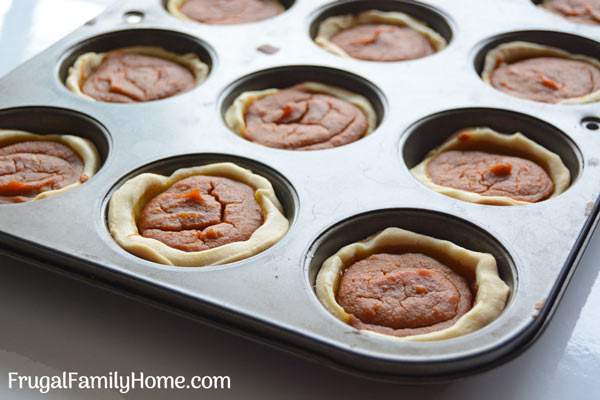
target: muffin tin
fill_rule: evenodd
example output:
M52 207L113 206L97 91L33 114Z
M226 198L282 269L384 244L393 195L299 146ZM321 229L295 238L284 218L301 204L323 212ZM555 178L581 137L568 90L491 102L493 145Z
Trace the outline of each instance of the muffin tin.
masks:
M261 22L229 26L211 26L178 20L167 13L161 0L120 1L95 19L0 80L0 128L23 129L38 133L69 133L92 139L104 161L97 175L81 187L45 201L0 206L1 252L79 276L96 284L111 287L248 337L266 342L335 367L373 377L413 383L446 380L490 368L515 356L539 335L552 314L597 222L600 173L599 105L549 105L510 97L484 84L478 76L485 51L504 41L520 39L562 47L569 51L596 56L600 54L600 28L571 23L536 7L530 0L353 1L327 2L312 0L287 1L285 14ZM445 341L425 343L404 343L368 336L335 319L317 300L312 286L321 263L343 245L357 241L390 225L445 239L472 250L490 252L497 258L500 274L512 289L505 311L493 323L474 333ZM112 192L127 179L142 172L170 173L178 168L230 160L270 179L292 225L287 235L273 247L249 259L226 265L198 268L166 267L128 254L113 241L106 226L106 208ZM470 204L439 195L419 183L408 170L457 129L480 125L508 133L519 131L561 156L573 176L571 188L556 198L529 206L499 207ZM371 100L378 114L378 127L372 134L352 144L329 150L302 152L273 149L246 141L226 128L222 115L234 97L246 90L288 86L306 80L317 80L361 93ZM63 84L68 68L79 54L88 51L102 51L132 45L158 45L177 52L195 52L211 69L208 79L192 91L168 99L140 104L109 104L86 100L69 93ZM449 40L449 47L434 55L414 61L378 63L346 59L328 53L311 42L318 22L327 16L369 9L400 10L424 20ZM266 44L280 49L272 55L256 49Z

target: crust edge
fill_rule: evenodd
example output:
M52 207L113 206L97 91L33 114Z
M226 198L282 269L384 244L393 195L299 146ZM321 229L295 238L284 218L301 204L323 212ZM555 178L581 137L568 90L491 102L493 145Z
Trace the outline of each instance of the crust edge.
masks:
M484 82L493 87L491 81L492 75L499 62L506 62L510 63L533 57L542 57L546 56L557 57L588 63L600 69L600 61L590 57L578 54L574 54L558 48L538 44L524 41L514 41L501 44L488 52L485 57L483 70L481 76ZM553 104L583 104L592 103L600 101L600 89L584 96L562 100ZM523 100L535 101L529 99Z
M571 174L558 155L540 145L518 132L509 135L499 133L489 128L480 127L478 128L466 128L454 134L439 147L431 151L421 163L411 169L411 173L423 184L436 192L461 200L477 204L498 205L526 205L534 203L518 200L505 196L483 196L476 193L435 184L427 175L426 168L431 159L445 151L464 148L464 144L457 137L464 132L468 132L470 138L469 143L475 146L499 148L505 153L520 156L524 156L541 165L549 175L554 184L554 191L549 198L555 197L567 190L571 181Z
M320 23L317 35L314 40L316 44L333 54L346 58L350 58L354 59L341 48L332 42L331 38L343 30L359 25L372 22L389 24L408 27L420 33L426 37L432 45L437 53L442 50L447 46L447 40L437 32L429 27L424 23L404 13L398 12L387 12L376 10L367 10L356 15L350 14L334 16L327 18Z
M100 166L100 157L95 145L91 141L87 139L72 135L46 134L38 134L20 130L0 129L0 146L26 141L49 141L56 142L67 145L70 148L80 157L83 162L83 173L89 178L95 175ZM43 199L63 193L75 187L83 185L79 182L75 182L60 189L42 192L29 201L34 201Z
M471 251L456 245L450 241L442 240L394 227L390 227L362 241L356 242L343 247L325 261L318 273L316 281L316 292L317 296L326 309L337 318L347 324L351 317L337 302L335 297L343 271L351 263L382 251L391 246L421 249L423 253L433 257L444 255L452 260L463 269L474 274L476 283L478 287L473 307L450 327L430 333L402 337L398 337L361 329L362 333L396 341L432 341L443 340L464 335L479 329L490 323L498 317L505 308L510 289L499 277L495 258L490 254Z
M130 47L120 48L111 51L121 51L132 54L137 54L158 57L175 62L189 69L194 75L196 79L196 86L204 82L208 76L209 70L208 65L202 62L197 55L192 53L182 54L178 54L171 52L159 47L149 46L134 46ZM80 97L93 101L99 101L83 93L82 87L87 78L100 66L106 56L109 52L101 53L90 52L80 55L69 69L67 78L65 83L69 91Z
M162 264L183 267L197 267L227 263L250 257L270 247L282 238L288 230L289 222L283 214L283 210L270 182L266 179L232 163L227 162L210 164L198 167L185 168L177 170L168 177L150 173L141 174L127 181L112 195L109 203L108 218L109 231L120 246L131 253L145 259ZM222 176L242 182L255 189L255 196L263 212L264 222L246 241L234 242L208 250L193 252L186 252L171 247L157 240L143 237L139 233L137 225L138 216L146 202L178 181L194 175Z
M309 91L316 93L321 93L330 95L349 102L359 108L366 115L368 126L368 130L363 137L369 135L376 128L377 122L377 115L371 103L367 98L363 96L338 87L316 82L305 82L300 85ZM246 129L245 116L247 110L252 103L265 97L279 92L280 89L271 88L266 90L244 92L237 96L227 110L224 116L225 121L229 128L239 135L243 137Z

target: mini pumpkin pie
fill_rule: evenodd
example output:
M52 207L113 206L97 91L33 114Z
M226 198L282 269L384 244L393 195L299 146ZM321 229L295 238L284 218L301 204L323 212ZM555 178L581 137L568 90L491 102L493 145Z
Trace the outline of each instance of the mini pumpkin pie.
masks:
M190 90L205 80L209 69L195 54L176 54L157 47L138 46L119 49L104 53L89 52L79 56L69 71L66 83L68 89L77 95L92 100L115 103L128 103L143 102L167 98Z
M421 58L442 50L446 47L447 43L443 37L424 23L406 14L398 12L386 12L374 10L369 10L356 15L345 15L329 17L320 24L315 42L327 51L340 56L371 61L400 61Z
M226 123L235 132L250 141L270 147L295 150L311 150L326 149L341 146L358 140L372 132L376 125L377 118L372 105L365 97L337 87L314 82L306 82L284 89L270 89L259 91L244 92L236 98L225 114Z
M590 24L600 24L600 0L544 0L540 5L541 7L566 18L574 22Z
M425 159L411 170L414 176L428 187L445 195L469 202L493 205L519 205L535 203L558 195L566 190L570 183L570 173L558 155L518 133L508 135L499 133L489 128L468 128L453 135L439 147L430 152Z
M323 263L316 280L316 293L321 302L334 316L356 328L371 334L382 335L398 340L431 341L461 336L479 329L493 321L504 309L510 288L499 277L495 258L490 254L471 251L449 242L398 228L390 227L360 242L353 243L342 248Z
M187 267L222 264L250 257L268 248L281 239L288 229L289 224L270 182L266 179L232 163L217 163L196 167L180 169L168 177L151 173L145 173L129 180L113 194L109 203L108 224L112 236L121 247L135 255L162 264Z
M95 147L89 140L69 135L41 135L23 131L0 129L0 204L25 202L42 199L59 194L84 183L96 173L100 164L100 158Z
M183 20L188 20L208 24L237 24L260 21L266 19L279 15L285 11L284 6L277 0L169 0L167 4L168 11L173 15Z
M600 100L600 62L596 59L582 55L572 54L557 48L526 42L517 41L505 43L492 50L486 55L482 78L487 83L499 90L513 96L545 103L579 104L596 102Z

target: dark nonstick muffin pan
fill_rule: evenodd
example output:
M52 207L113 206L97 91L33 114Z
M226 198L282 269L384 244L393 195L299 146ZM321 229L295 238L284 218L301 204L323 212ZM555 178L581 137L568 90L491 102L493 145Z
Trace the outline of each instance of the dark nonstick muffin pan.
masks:
M237 333L346 370L374 377L413 383L445 380L487 369L514 357L536 338L548 322L596 224L600 186L599 105L549 105L513 98L488 86L479 77L485 52L504 41L528 40L599 58L600 27L557 23L557 16L536 8L531 0L427 1L288 1L285 13L261 22L228 26L214 26L182 21L168 14L161 0L122 1L0 80L0 128L80 135L95 142L103 162L97 174L83 185L58 196L35 202L0 206L0 233L2 253L74 274L96 284L111 287ZM493 322L472 334L440 342L396 342L363 334L336 319L319 303L314 290L315 277L323 261L344 245L360 240L391 225L451 241L469 249L494 254L501 276L512 289L505 311ZM230 160L270 179L291 223L289 233L274 246L253 257L231 264L198 268L169 267L146 261L126 252L115 243L108 232L106 214L109 197L127 179L143 172L169 174L179 168ZM471 204L437 194L418 182L408 171L457 129L485 125L504 133L520 132L561 156L573 179L570 188L558 197L528 206L500 207ZM361 140L330 150L303 152L269 148L248 141L233 133L224 123L223 114L235 97L243 91L289 86L307 80L316 80L360 93L372 102L378 117L377 129ZM103 51L130 45L158 45L174 52L195 52L211 69L206 81L192 90L172 98L140 104L107 104L76 97L65 88L64 79L75 57L87 51ZM312 41L317 23L327 17L371 8L404 11L428 23L448 40L448 48L426 58L406 62L376 63L342 58L322 50ZM279 49L272 55L256 49L265 44Z

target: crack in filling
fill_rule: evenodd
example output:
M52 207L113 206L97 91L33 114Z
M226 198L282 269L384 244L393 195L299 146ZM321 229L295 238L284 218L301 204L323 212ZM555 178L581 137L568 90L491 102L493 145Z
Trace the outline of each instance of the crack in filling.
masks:
M344 270L337 293L337 301L351 317L350 324L359 329L364 329L400 337L427 333L444 329L452 325L463 315L471 309L473 301L473 294L466 279L447 266L428 256L418 253L395 254L382 253L373 255L354 263Z
M572 21L581 23L592 24L600 24L600 0L545 0L541 6Z
M586 62L555 57L536 57L508 64L501 61L491 75L491 85L499 90L514 96L547 103L556 103L562 100L581 97L600 90L600 69L591 64Z
M100 65L85 81L82 87L83 93L99 101L121 103L142 102L166 98L192 89L195 85L195 78L193 73L187 68L175 62L161 58L139 54L134 54L116 50L107 54Z
M341 31L333 36L330 40L353 58L372 61L400 61L421 58L434 53L435 49L426 36L410 28L387 24L361 24Z
M61 143L49 141L24 141L17 143L0 147L0 204L7 203L16 203L29 201L43 192L60 189L77 182L84 182L89 178L83 173L84 165L80 157L69 147Z
M284 12L284 8L279 1L275 0L188 0L181 6L180 11L189 18L199 22L210 24L236 24L259 21L276 16Z
M429 161L426 168L427 175L435 184L475 193L485 196L505 196L517 200L529 202L538 202L551 196L554 190L554 185L550 177L544 169L532 161L522 158L489 153L480 151L458 151L454 150L441 153Z
M369 128L367 118L361 109L349 102L333 96L324 94L317 94L309 92L300 84L254 101L248 108L245 115L246 128L242 135L249 140L270 147L299 150L313 150L331 148L354 142L367 134Z
M158 240L171 247L188 252L203 251L224 245L229 243L248 240L255 230L264 223L261 209L255 198L255 190L244 183L221 177L203 176L193 176L177 182L164 192L151 199L143 208L138 221L138 227L142 236Z

